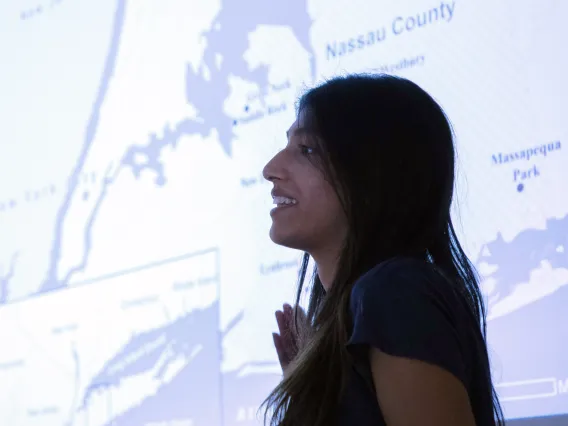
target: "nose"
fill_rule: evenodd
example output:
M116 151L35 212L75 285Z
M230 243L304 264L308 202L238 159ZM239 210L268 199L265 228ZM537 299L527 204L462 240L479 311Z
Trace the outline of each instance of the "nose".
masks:
M274 156L265 166L263 169L263 176L266 180L271 181L280 180L284 179L285 175L285 170L284 163L282 159L283 150Z

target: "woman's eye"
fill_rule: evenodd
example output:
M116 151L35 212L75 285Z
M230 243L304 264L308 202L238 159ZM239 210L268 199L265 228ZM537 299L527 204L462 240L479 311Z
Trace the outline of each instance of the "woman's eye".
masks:
M300 149L302 154L305 155L311 155L314 153L314 149L310 147L304 145L300 145Z

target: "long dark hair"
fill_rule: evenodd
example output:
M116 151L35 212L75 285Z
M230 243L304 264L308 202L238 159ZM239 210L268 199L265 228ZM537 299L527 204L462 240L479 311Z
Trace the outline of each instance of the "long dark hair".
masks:
M332 285L327 294L315 270L307 314L309 323L308 330L297 330L303 335L308 334L286 376L265 401L266 414L272 426L328 426L333 424L352 364L346 343L350 336L352 325L349 307L351 290L358 277L378 263L396 256L419 256L432 263L445 274L463 295L485 338L486 329L484 304L475 271L459 243L450 216L455 176L455 156L453 132L447 117L435 100L417 85L405 79L384 75L353 75L333 79L309 91L299 100L298 113L302 126L310 130L319 149L318 165L336 190L348 221L349 231L343 245ZM485 394L485 404L492 403L497 425L502 425L502 412L492 384L487 350L481 368L486 388L476 390ZM310 257L306 253L300 271L300 281L297 296L299 302Z

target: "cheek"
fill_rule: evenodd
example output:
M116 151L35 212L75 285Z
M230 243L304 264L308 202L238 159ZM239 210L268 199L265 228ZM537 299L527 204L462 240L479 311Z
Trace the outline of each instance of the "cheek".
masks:
M309 212L311 219L312 225L316 227L343 226L346 222L345 216L339 200L336 193L330 185L326 183L313 189L309 205Z

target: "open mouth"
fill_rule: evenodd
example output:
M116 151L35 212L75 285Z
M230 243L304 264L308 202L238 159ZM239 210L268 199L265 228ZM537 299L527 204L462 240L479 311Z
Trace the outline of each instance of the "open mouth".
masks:
M272 211L274 211L295 206L297 204L297 200L291 198L280 196L274 196L273 199L273 204L277 205L276 206Z

